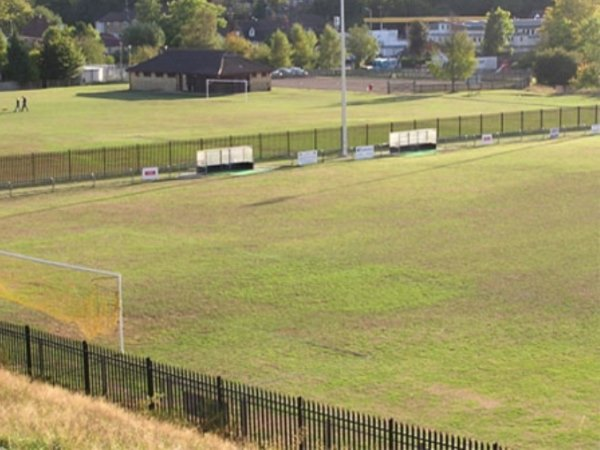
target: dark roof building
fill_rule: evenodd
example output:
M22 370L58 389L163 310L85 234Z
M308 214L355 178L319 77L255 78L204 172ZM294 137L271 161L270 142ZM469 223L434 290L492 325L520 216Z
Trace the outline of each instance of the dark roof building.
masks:
M264 64L246 59L239 55L216 50L189 50L178 49L166 51L156 57L141 63L128 69L130 81L130 90L149 90L169 92L187 92L206 93L207 81L214 81L211 92L228 93L243 92L247 86L248 91L265 91L271 89L271 74L272 68Z
M20 35L21 39L31 44L42 41L42 37L45 32L50 26L50 24L45 17L41 16L36 16L27 23L21 30Z

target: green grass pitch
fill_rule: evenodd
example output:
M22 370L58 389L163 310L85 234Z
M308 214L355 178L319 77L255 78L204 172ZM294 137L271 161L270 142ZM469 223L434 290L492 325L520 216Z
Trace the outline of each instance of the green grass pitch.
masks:
M120 84L0 93L0 155L138 144L234 135L278 132L340 126L340 92L330 91L275 88L272 92L250 94L247 103L244 96L234 96L211 99L169 94L136 93L127 91L127 85ZM348 93L348 124L382 123L471 115L597 104L597 99L590 96L558 96L519 91L485 91L477 95L467 93L399 96L378 95L367 93ZM27 113L12 113L15 96L27 95L31 111ZM480 132L474 130L464 129L463 133ZM515 126L507 122L507 127Z
M386 158L362 162L339 162L243 177L217 176L204 179L129 186L113 182L95 187L61 188L58 193L0 199L0 248L52 259L123 272L124 282L127 350L167 362L280 391L451 432L528 449L594 448L600 442L598 404L600 379L599 250L600 137L570 137L552 141L534 141L447 152L419 158ZM1 317L43 326L44 320L0 302Z

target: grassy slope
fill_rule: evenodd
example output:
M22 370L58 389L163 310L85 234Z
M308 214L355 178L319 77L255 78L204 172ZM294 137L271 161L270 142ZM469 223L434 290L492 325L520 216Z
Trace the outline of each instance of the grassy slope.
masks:
M121 271L125 280L128 349L176 364L291 393L488 440L497 440L522 448L590 448L599 443L598 391L600 322L597 311L599 264L598 137L546 142L531 142L441 154L432 157L385 159L361 163L336 163L251 177L235 177L128 187L108 187L2 201L0 248ZM6 319L35 320L9 306L0 306Z
M239 96L209 100L185 96L132 93L126 91L126 85L110 85L52 89L22 92L0 92L0 155L9 154L139 143L233 135L339 126L340 122L339 92L315 90L276 89L269 93L252 93L247 103ZM598 99L582 96L553 96L515 91L490 91L475 96L470 94L406 96L382 96L364 93L349 93L348 119L350 124L373 123L475 114L594 104ZM25 94L29 99L31 113L15 114L11 113L15 96Z
M15 450L42 450L49 449L76 450L109 449L115 450L152 449L192 449L232 450L239 447L212 436L200 436L195 430L182 428L128 412L99 400L65 392L64 390L39 383L31 383L28 379L0 370L0 448Z

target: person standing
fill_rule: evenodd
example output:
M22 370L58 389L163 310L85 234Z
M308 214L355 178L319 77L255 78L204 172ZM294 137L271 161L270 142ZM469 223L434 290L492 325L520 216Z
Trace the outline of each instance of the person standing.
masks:
M27 103L27 99L24 95L22 98L21 105L21 111L28 111L29 113L29 109Z
M13 112L19 112L20 110L20 100L18 97L16 100L16 104L15 108Z

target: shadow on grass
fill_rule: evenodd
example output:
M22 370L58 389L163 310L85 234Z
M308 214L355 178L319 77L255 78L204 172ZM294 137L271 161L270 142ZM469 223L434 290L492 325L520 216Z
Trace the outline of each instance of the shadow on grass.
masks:
M82 92L75 94L79 97L98 99L124 101L132 101L173 100L189 99L202 98L197 95L191 94L184 94L176 93L168 94L156 92L146 92L123 90L118 91L104 92L94 92L90 93Z
M412 95L408 94L406 95L402 95L396 96L390 95L383 97L379 97L372 99L368 99L352 100L347 102L347 106L361 106L378 105L394 103L401 103L424 100L431 98L439 97L435 95ZM336 102L327 106L331 107L339 107L340 103Z

